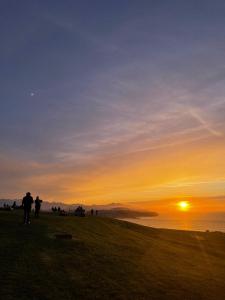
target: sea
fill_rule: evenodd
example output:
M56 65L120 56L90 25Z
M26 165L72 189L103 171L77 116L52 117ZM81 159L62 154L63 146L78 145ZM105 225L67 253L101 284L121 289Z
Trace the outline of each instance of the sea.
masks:
M179 216L164 215L160 215L155 217L150 217L130 218L122 219L134 223L150 227L160 228L173 229L181 230L200 231L216 231L225 232L225 213L212 213L214 214L196 215L190 215L186 214Z

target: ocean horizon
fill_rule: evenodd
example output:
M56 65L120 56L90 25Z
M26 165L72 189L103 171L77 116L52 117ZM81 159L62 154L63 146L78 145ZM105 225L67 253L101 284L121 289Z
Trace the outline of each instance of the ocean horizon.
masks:
M122 220L124 220L141 225L149 227L153 227L157 228L168 229L187 230L192 231L218 231L225 232L225 212L223 213L215 213L199 215L188 215L174 216L162 214L155 217L150 217L128 218Z

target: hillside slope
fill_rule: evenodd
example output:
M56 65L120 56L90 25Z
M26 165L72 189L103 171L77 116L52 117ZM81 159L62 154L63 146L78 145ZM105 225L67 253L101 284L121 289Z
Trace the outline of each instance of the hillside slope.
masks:
M30 226L21 225L22 212L0 212L0 267L1 299L7 300L12 299L159 299L225 299L225 234L215 233L186 232L182 231L153 229L117 220L98 217L62 217L45 214L38 220L34 220ZM63 232L73 234L73 240L57 240L54 235Z

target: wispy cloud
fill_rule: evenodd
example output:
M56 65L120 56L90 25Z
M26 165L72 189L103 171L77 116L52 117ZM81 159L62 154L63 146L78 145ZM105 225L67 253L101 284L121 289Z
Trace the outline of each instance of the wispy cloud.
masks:
M204 119L199 112L200 111L195 110L192 108L190 108L189 111L190 115L200 123L203 127L204 128L210 133L215 136L219 136L217 137L223 136L223 133L218 131L215 129L213 127L210 123L210 122Z

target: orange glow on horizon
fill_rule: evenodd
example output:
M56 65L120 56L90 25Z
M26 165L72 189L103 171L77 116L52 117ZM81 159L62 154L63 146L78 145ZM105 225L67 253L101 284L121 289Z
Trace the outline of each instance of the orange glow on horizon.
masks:
M159 143L158 148L154 149L125 153L115 156L108 155L104 157L91 159L89 164L83 168L76 170L69 169L69 173L66 167L59 175L52 167L52 172L41 174L38 173L26 179L26 186L29 186L33 194L41 194L42 198L54 202L64 202L68 204L79 203L90 205L95 204L101 204L118 203L144 210L155 211L159 213L168 213L177 214L185 210L176 205L180 201L189 201L190 205L189 213L202 213L220 211L225 211L224 189L225 185L225 161L220 159L224 154L225 145L224 140L218 138L213 140L209 139L201 140L198 144L192 143L188 144L182 143L177 144L175 149L167 140L163 144ZM42 165L37 165L35 169L42 169ZM21 196L16 194L11 196L12 198ZM32 164L31 168L35 168Z

